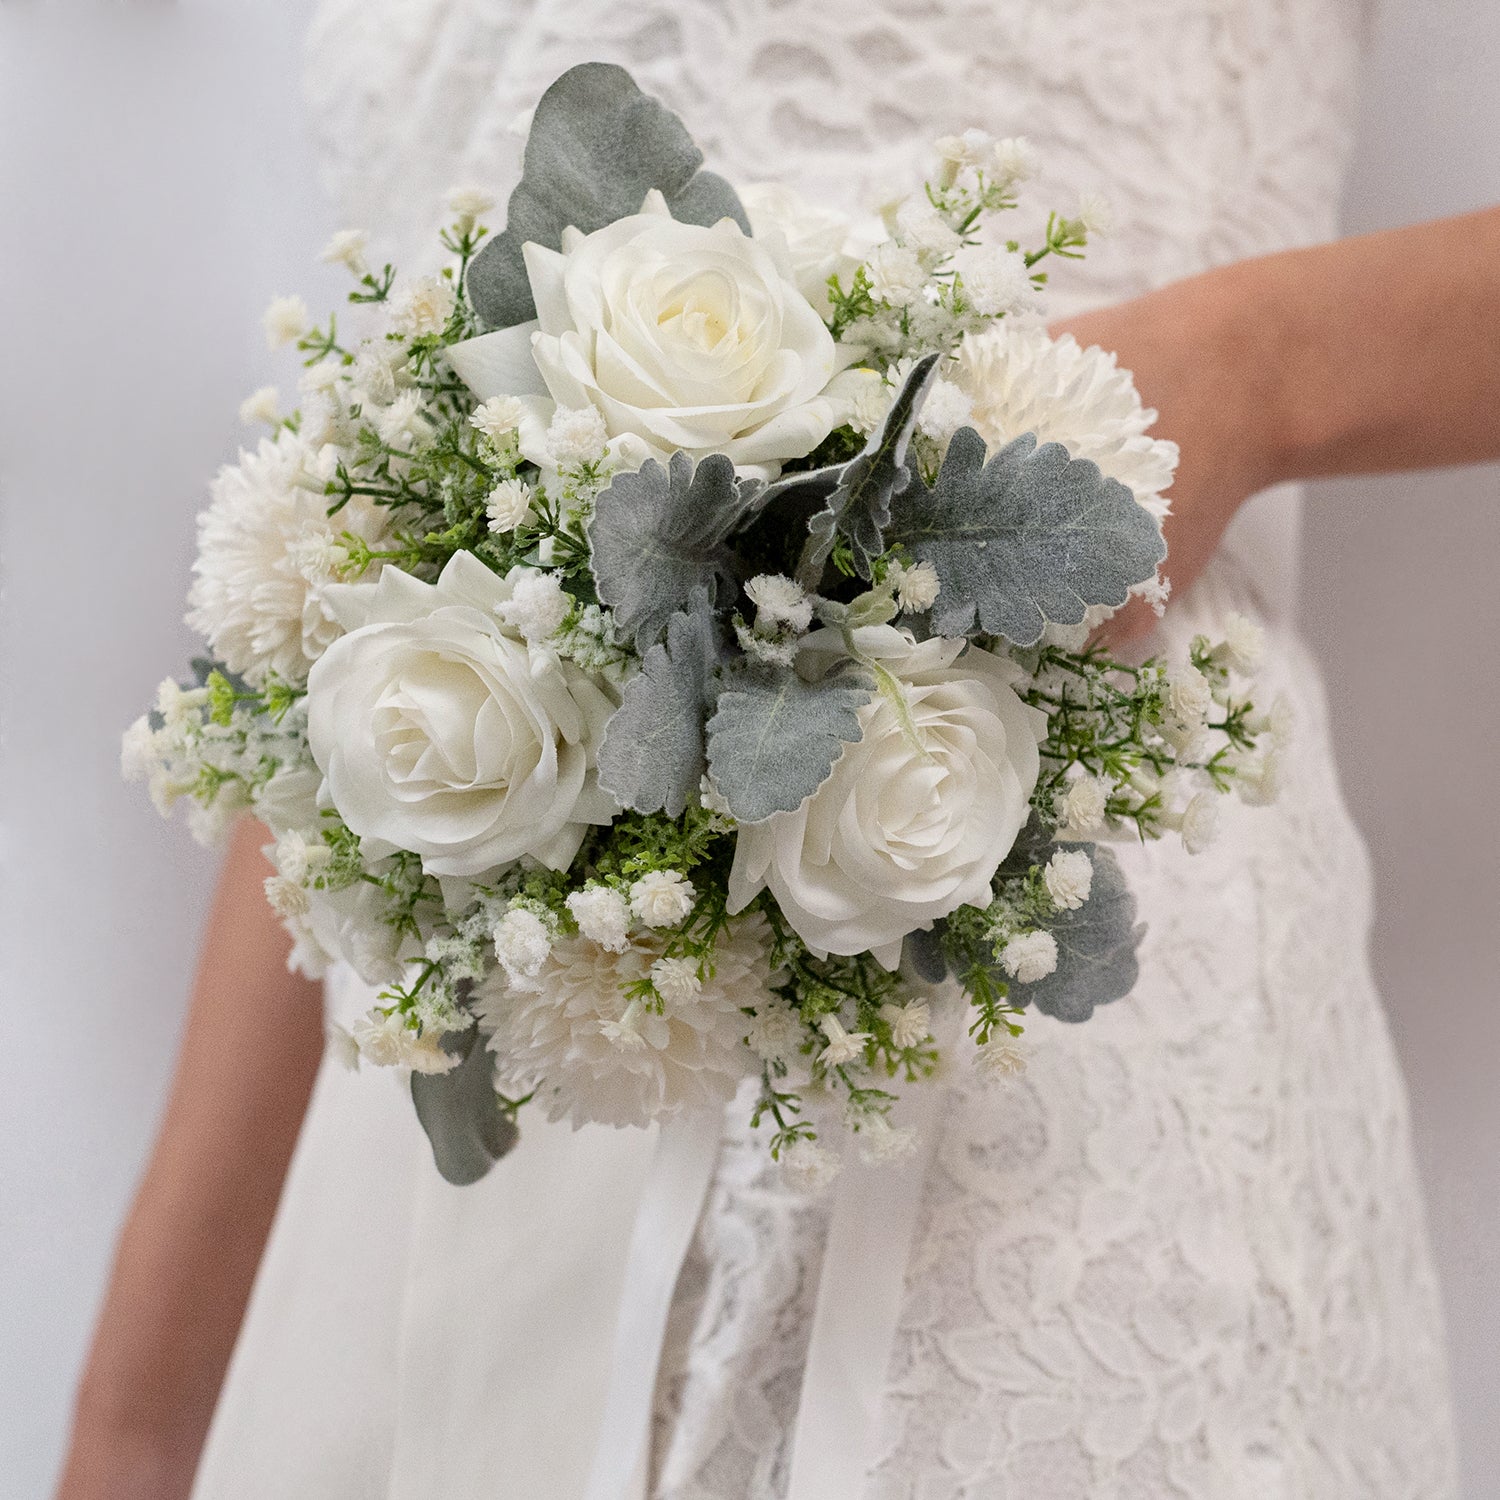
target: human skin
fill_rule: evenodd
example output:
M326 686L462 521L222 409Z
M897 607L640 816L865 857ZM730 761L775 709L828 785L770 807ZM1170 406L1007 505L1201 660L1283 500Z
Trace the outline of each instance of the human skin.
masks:
M114 1267L77 1401L74 1432L58 1494L68 1500L176 1500L187 1494L301 1123L324 1043L320 986L287 971L288 941L263 896L262 882L272 871L260 849L270 838L262 826L245 819L233 834L207 928L174 1082L151 1159L118 1243Z
M1240 504L1270 483L1316 476L1424 468L1500 458L1500 208L1232 265L1060 325L1082 342L1115 350L1160 418L1155 431L1182 447L1166 530L1173 592L1180 598L1208 562ZM72 1443L56 1500L180 1500L187 1495L323 1048L318 987L285 972L287 941L262 897L264 830L247 823L234 835L208 930L172 1093L150 1164L124 1230L78 1401ZM1104 628L1106 641L1122 644L1149 631L1155 620L1145 605L1131 604Z
M1081 342L1117 351L1146 403L1160 412L1154 435L1179 442L1181 454L1164 529L1170 550L1165 571L1180 598L1206 566L1233 516L1249 496L1275 483L1333 475L1397 471L1479 462L1500 456L1500 208L1237 263L1056 326ZM1150 631L1155 619L1147 605L1134 600L1099 633L1107 644L1120 645Z

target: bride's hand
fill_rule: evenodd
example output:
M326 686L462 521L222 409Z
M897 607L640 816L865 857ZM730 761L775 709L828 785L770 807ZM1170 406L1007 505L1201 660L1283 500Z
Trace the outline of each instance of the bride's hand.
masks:
M1152 434L1178 443L1181 462L1167 496L1172 510L1163 525L1170 552L1164 568L1175 598L1182 596L1208 563L1235 512L1247 497L1272 480L1272 464L1255 437L1265 424L1254 419L1257 402L1253 372L1260 364L1232 331L1236 322L1219 279L1211 275L1179 283L1142 297L1053 325L1052 333L1071 333L1082 346L1095 345L1118 354L1120 366L1132 371L1143 402L1160 413ZM1115 647L1146 634L1156 624L1152 609L1135 598L1098 632L1101 640Z

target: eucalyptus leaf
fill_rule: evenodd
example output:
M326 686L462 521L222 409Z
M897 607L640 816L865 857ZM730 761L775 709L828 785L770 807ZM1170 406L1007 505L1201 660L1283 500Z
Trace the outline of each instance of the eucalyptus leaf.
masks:
M913 476L905 461L909 440L941 355L932 352L917 361L864 450L840 470L826 505L809 520L810 535L798 563L797 578L807 589L816 590L839 533L849 542L860 578L872 579L874 560L885 550L884 531L891 519L892 500L909 486Z
M598 498L588 527L594 574L600 599L612 608L618 628L633 637L639 651L659 640L671 616L688 602L695 590L704 589L712 602L719 580L734 581L735 559L724 539L742 517L758 485L737 479L731 459L722 454L711 454L696 466L686 453L673 454L666 468L650 459L638 471L619 474Z
M469 266L466 284L471 303L486 329L508 328L537 316L521 251L528 241L555 251L567 226L588 234L639 211L648 190L659 189L677 221L709 226L728 216L750 233L748 219L732 187L717 175L699 170L704 158L678 117L638 87L627 71L612 64L584 63L565 72L543 94L534 113L525 150L523 176L509 199L506 230L484 244Z
M1010 999L1017 1005L1035 1005L1038 1010L1065 1022L1087 1021L1096 1007L1129 995L1139 974L1137 951L1146 927L1136 922L1136 903L1114 853L1100 846L1079 845L1092 858L1093 874L1090 895L1079 909L1061 911L1050 928L1059 948L1056 971L1043 979L1027 983L1010 983Z
M971 428L963 427L954 436L932 489L919 482L905 492L887 533L887 543L901 543L916 560L933 563L941 591L930 617L935 634L961 638L977 628L1022 646L1036 643L1046 623L1077 624L1090 605L1123 605L1130 588L1152 577L1167 552L1158 522L1138 504L1128 486L1104 476L1092 461L1071 458L1060 444L1037 445L1034 434L1024 434L986 459L985 441Z
M723 653L719 633L705 590L696 591L689 610L676 613L668 620L666 641L647 650L639 673L625 686L620 706L608 721L598 760L599 782L621 805L641 813L663 812L678 818L697 789L707 768L704 721L712 702L714 679Z
M506 1113L493 1087L493 1061L475 1026L465 1032L449 1034L443 1038L445 1048L463 1057L458 1066L446 1074L412 1073L409 1085L416 1113L428 1137L438 1171L448 1182L462 1186L479 1181L516 1144L519 1129Z
M868 702L874 684L864 670L848 662L814 683L805 681L791 668L747 663L720 693L717 710L708 725L709 771L735 818L748 824L761 821L779 811L793 811L825 781L846 743L858 741L863 735L857 712Z

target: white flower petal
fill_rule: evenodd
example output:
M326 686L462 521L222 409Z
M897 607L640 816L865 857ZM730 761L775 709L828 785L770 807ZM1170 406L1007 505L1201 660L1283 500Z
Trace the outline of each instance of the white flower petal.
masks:
M546 396L548 389L532 354L532 337L540 325L533 321L489 333L448 346L445 352L451 367L481 401L498 396Z
M658 970L666 934L637 933L613 950L581 934L556 941L530 981L520 985L498 972L476 987L474 1005L495 1060L501 1087L522 1094L540 1086L536 1101L552 1119L635 1127L689 1111L722 1107L743 1077L759 1069L758 1057L743 1043L749 1027L744 1010L770 1007L768 960L769 934L764 919L756 914L732 925L695 984ZM662 1016L631 1010L628 987L662 974L677 1000Z

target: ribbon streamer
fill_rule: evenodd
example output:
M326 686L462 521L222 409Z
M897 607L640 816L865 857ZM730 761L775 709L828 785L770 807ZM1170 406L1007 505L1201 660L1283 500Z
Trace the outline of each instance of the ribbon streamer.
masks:
M678 1277L702 1209L719 1151L720 1121L717 1115L673 1120L662 1127L644 1187L629 1247L606 1401L586 1500L645 1500L651 1409L667 1322Z
M935 1080L910 1091L897 1122L916 1130L916 1148L900 1163L848 1164L839 1178L821 1275L792 1448L788 1500L855 1500L863 1493L866 1475L877 1454L881 1408L898 1326L911 1248L937 1132L938 1101L945 1091Z

